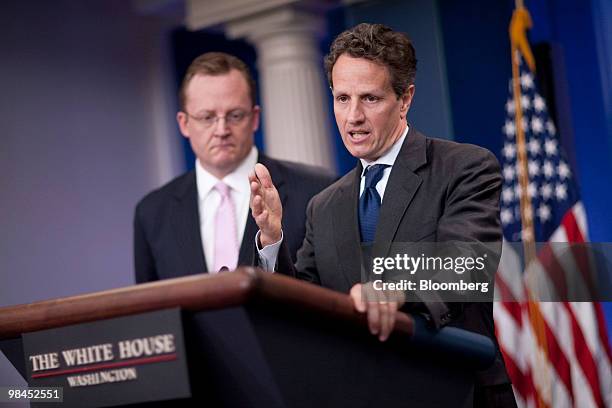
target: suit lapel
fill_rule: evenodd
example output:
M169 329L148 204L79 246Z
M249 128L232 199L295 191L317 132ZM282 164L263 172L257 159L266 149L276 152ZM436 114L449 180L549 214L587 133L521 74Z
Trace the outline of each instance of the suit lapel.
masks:
M200 234L200 227L197 190L195 176L195 171L192 171L177 188L174 193L176 201L173 204L172 215L172 223L180 255L180 259L184 260L184 271L178 271L180 275L198 273L207 271L205 257L202 245L202 240Z
M238 265L253 265L254 245L254 238L259 229L249 210L249 214L248 214L239 253L238 261Z
M338 256L338 263L341 267L342 271L347 283L348 289L357 282L361 282L361 258L360 235L358 225L358 207L359 189L362 167L359 161L358 165L339 187L337 195L332 204L333 220L333 234Z
M394 239L402 219L422 182L421 178L414 171L426 163L426 138L411 126L410 130L394 164L386 187L380 212L375 238L373 252L374 256L386 256L391 243Z

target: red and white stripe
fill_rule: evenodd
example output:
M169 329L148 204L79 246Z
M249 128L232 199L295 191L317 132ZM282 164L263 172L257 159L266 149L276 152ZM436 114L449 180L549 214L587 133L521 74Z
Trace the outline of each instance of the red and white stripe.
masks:
M588 292L594 281L591 276L590 259L585 252L572 250L573 257L561 256L559 245L545 247L539 255L543 257L524 273L518 255L508 243L504 242L501 261L496 279L494 314L497 338L511 379L519 407L612 407L612 354L601 307L598 303L586 302L537 302L530 308L527 301L527 289L537 285L538 293L547 292L551 298L564 299L569 294L574 295ZM561 224L552 236L550 242L584 243L588 239L586 217L583 206L579 201L563 218ZM543 344L537 340L536 331L544 334ZM581 274L565 274L560 272L581 270Z

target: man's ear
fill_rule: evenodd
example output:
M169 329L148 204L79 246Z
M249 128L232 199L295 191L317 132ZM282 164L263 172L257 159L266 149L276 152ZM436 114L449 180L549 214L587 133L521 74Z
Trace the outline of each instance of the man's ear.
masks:
M189 138L189 130L187 126L188 116L185 112L179 111L178 113L177 111L176 119L181 133L185 138Z
M258 130L260 121L260 117L261 109L259 105L255 105L253 108L252 115L253 115L252 122L252 131L255 132Z
M411 104L415 91L415 85L411 84L406 91L400 98L402 104L400 108L400 115L402 119L405 119L410 108Z

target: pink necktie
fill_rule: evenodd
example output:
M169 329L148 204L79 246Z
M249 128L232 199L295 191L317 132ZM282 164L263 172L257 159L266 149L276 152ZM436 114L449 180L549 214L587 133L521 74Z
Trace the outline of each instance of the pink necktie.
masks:
M218 272L221 268L226 267L231 271L235 269L237 265L239 249L237 239L235 209L230 192L230 187L223 182L219 182L215 185L215 189L219 192L221 199L215 217L215 232L214 269L212 273Z

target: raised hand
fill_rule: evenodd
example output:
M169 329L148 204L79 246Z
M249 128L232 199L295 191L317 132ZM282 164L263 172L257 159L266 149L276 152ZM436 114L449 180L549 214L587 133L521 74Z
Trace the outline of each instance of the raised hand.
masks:
M251 193L250 202L251 213L260 230L260 243L262 247L278 242L281 238L282 216L282 206L278 192L273 183L269 172L264 165L257 163L253 171L249 176Z

